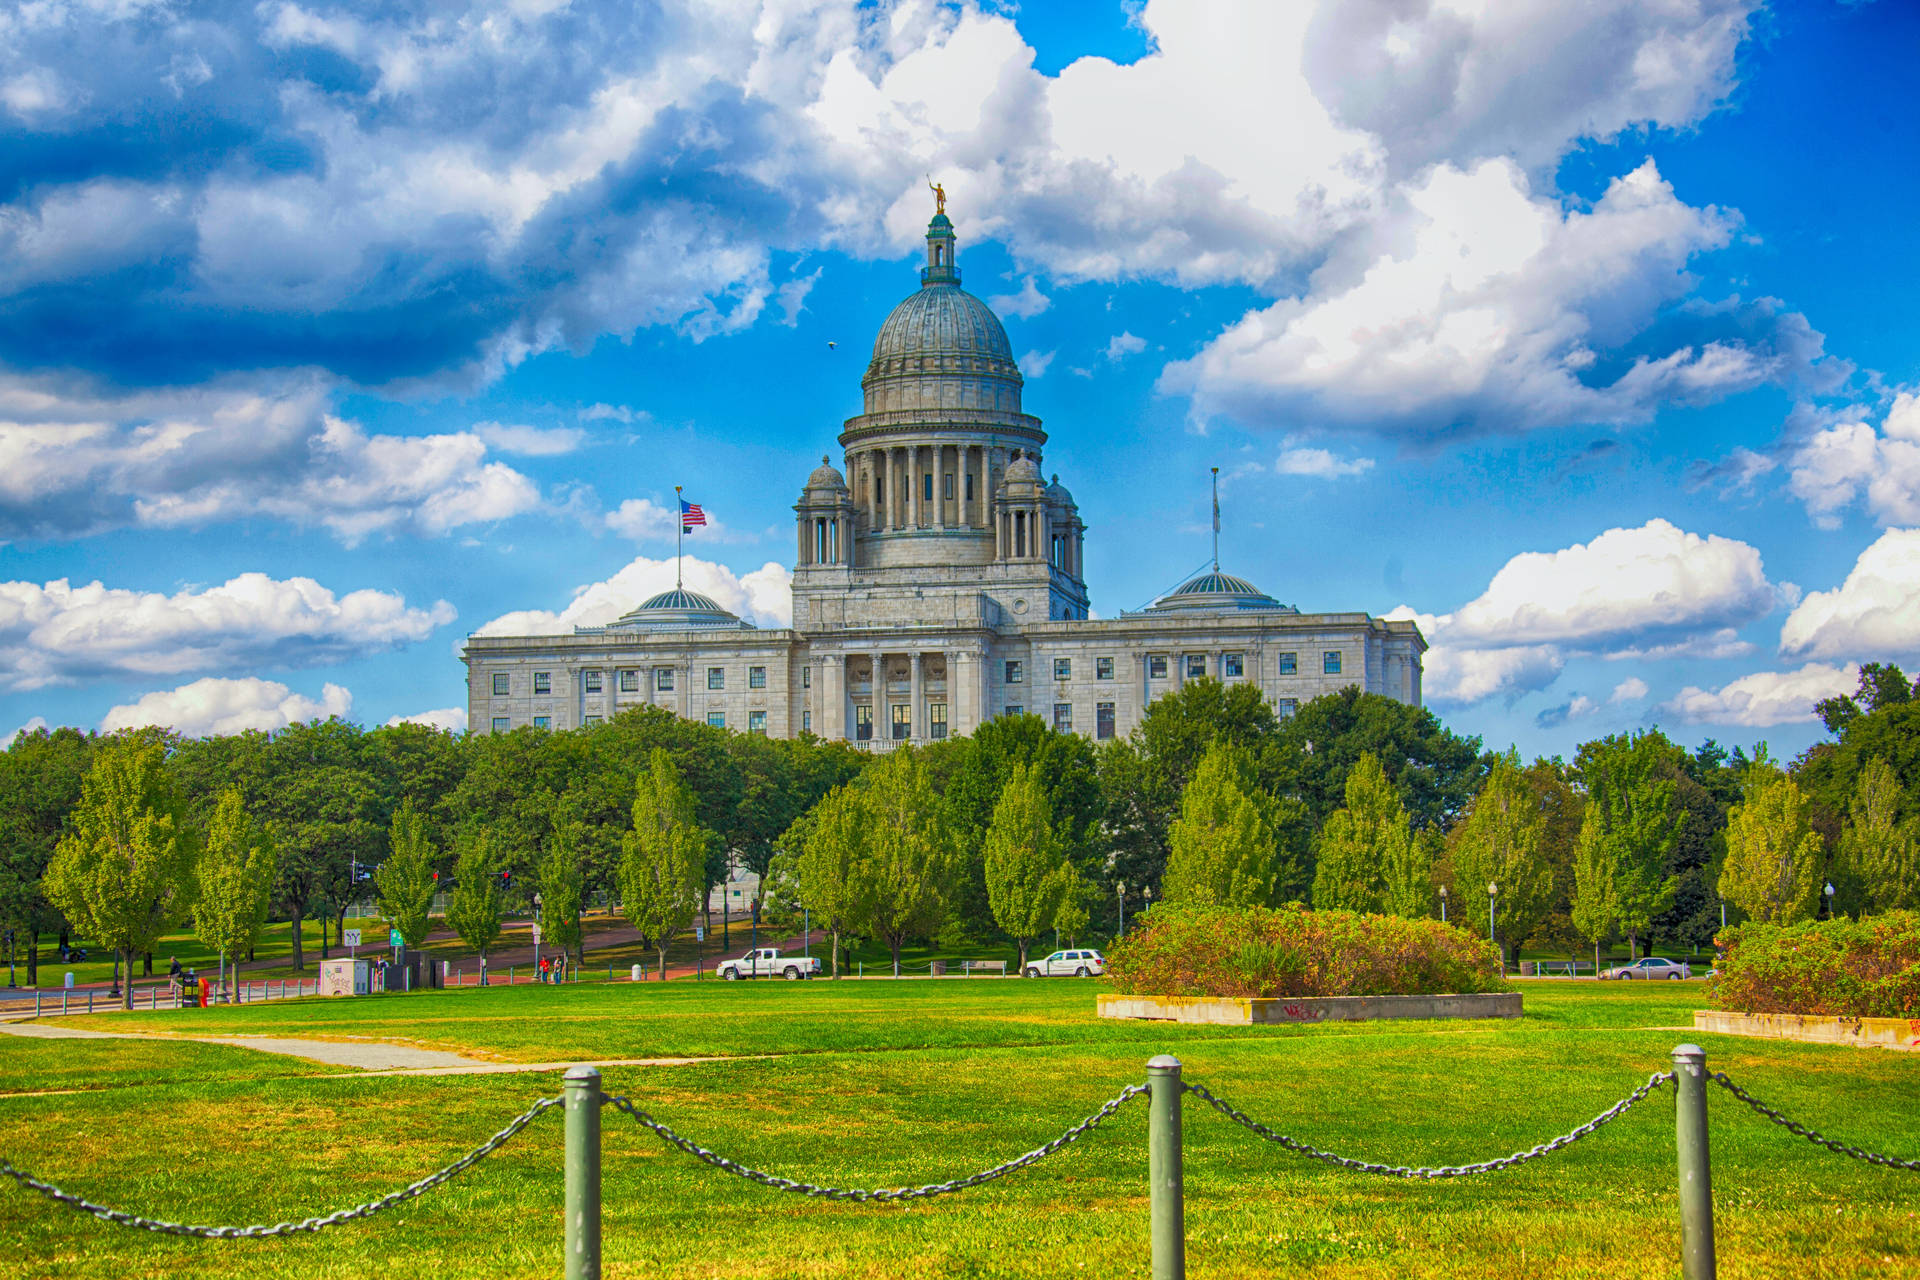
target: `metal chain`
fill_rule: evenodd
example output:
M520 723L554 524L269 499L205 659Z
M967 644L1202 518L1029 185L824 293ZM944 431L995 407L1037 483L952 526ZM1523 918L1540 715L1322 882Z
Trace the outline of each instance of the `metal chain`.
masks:
M0 1174L51 1199L110 1223L175 1235L215 1239L266 1238L320 1230L377 1213L443 1184L502 1146L547 1109L561 1105L561 1097L541 1098L533 1106L468 1154L436 1172L372 1202L318 1217L266 1226L209 1226L176 1223L142 1217L94 1203L34 1177L0 1157Z
M1429 1179L1460 1177L1500 1170L1550 1154L1586 1137L1648 1097L1656 1089L1673 1078L1672 1072L1660 1072L1602 1113L1568 1133L1524 1151L1480 1163L1436 1168L1382 1165L1340 1156L1280 1134L1223 1101L1202 1085L1183 1082L1183 1089L1198 1096L1227 1118L1295 1154L1354 1171L1391 1177Z
M1755 1098L1737 1085L1724 1073L1710 1073L1707 1078L1725 1089L1756 1112L1792 1133L1828 1150L1875 1165L1920 1172L1920 1160L1904 1160L1867 1151L1861 1148L1848 1145L1795 1122Z
M711 1166L771 1188L832 1200L855 1201L887 1201L926 1198L981 1185L1050 1156L1091 1131L1135 1097L1147 1093L1146 1085L1130 1085L1084 1120L1046 1144L1009 1161L956 1180L923 1186L879 1189L852 1189L821 1186L782 1178L743 1165L700 1146L651 1117L623 1096L603 1095L604 1102L631 1117L637 1124L654 1132L661 1139Z

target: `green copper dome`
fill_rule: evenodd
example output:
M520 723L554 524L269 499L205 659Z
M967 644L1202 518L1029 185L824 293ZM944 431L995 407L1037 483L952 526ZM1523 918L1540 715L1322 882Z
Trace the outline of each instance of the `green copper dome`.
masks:
M1157 613L1176 611L1273 611L1298 612L1289 606L1285 606L1244 579L1212 569L1192 578L1147 607L1146 612Z
M602 627L575 627L577 634L596 634L614 631L647 631L729 629L755 629L752 623L746 622L706 595L677 587L653 596L612 623Z

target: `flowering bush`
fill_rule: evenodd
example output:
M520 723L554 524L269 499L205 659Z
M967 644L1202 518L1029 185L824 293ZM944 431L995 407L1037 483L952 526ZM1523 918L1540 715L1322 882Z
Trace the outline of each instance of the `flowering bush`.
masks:
M1754 1013L1781 1013L1850 1017L1920 1017L1920 912L1898 911L1857 921L1840 919L1784 925L1748 923L1722 931L1717 940L1724 949L1716 975L1708 983L1709 997L1716 1008Z
M1444 994L1503 990L1498 954L1489 942L1438 921L1291 906L1281 909L1162 904L1146 913L1135 930L1113 944L1107 953L1109 975L1117 991L1127 994L1258 997L1364 996L1396 994Z

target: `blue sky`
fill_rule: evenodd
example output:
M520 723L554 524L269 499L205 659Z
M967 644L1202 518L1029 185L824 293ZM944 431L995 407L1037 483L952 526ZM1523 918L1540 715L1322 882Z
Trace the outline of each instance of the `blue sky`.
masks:
M1002 314L1051 438L1046 458L1081 503L1096 612L1138 608L1207 558L1207 468L1222 467L1223 565L1299 608L1416 616L1429 638L1428 700L1452 727L1539 754L1640 725L1793 753L1819 737L1811 702L1852 686L1856 661L1920 662L1920 368L1912 308L1920 161L1903 84L1920 48L1920 10L1893 0L1304 3L798 4L46 4L0 12L0 735L34 721L101 727L160 721L197 734L329 714L459 723L465 635L603 621L671 579L673 485L705 504L718 526L690 542L689 579L762 623L782 622L796 490L851 413L874 330L915 283L931 173L948 189L967 286Z

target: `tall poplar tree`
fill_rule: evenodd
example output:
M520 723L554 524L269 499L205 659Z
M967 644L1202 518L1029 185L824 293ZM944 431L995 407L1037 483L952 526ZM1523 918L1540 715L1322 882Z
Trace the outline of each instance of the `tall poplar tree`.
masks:
M277 871L277 859L271 842L247 812L240 790L232 786L222 793L209 822L197 866L197 895L192 911L197 938L221 955L227 978L237 995L237 963L253 947L264 925ZM234 962L230 969L225 966L229 958Z
M373 875L378 910L390 928L399 932L407 948L417 948L429 933L432 900L437 884L433 872L437 854L426 831L426 820L407 799L395 810L390 826L388 856Z
M1170 851L1163 880L1164 901L1216 905L1268 905L1273 900L1281 875L1278 844L1262 793L1254 779L1252 757L1246 749L1221 740L1208 745L1181 796L1179 815L1169 829Z
M636 779L632 829L624 835L619 875L623 914L639 933L641 945L653 948L658 957L661 981L666 977L666 954L673 936L690 925L700 906L710 833L695 820L695 798L665 748L653 748L647 768Z
M1634 957L1653 919L1669 907L1678 886L1670 865L1686 813L1676 811L1674 802L1681 752L1656 731L1633 736L1616 735L1584 744L1577 759L1589 797L1582 833L1583 851L1606 861L1613 922L1626 933Z
M128 978L123 1007L132 1008L133 956L154 947L162 933L186 919L194 897L194 846L183 821L160 742L150 735L130 735L101 745L42 882L46 897L77 930L117 952Z
M1823 842L1811 824L1809 803L1797 784L1763 756L1750 766L1743 782L1743 801L1730 811L1726 834L1727 852L1719 882L1719 894L1758 922L1786 924L1814 917L1822 887L1819 874Z
M1841 862L1859 883L1870 911L1920 908L1920 835L1914 819L1899 817L1904 795L1897 773L1885 759L1876 757L1865 764L1857 778L1840 844Z
M581 916L584 896L584 871L582 862L580 834L572 825L556 827L546 854L539 867L540 923L544 940L560 950L563 956L574 953L584 965L584 957L580 953L583 931Z
M1363 752L1347 777L1344 807L1331 814L1316 840L1316 872L1312 889L1315 907L1377 913L1386 905L1386 867L1406 863L1415 855L1406 847L1413 840L1408 815L1376 756Z
M797 898L832 935L832 977L840 976L842 942L869 914L864 896L868 887L862 871L867 861L868 812L860 789L850 784L834 788L788 830L781 843L789 850Z
M1590 805L1584 812L1573 861L1574 887L1568 914L1573 926L1594 945L1596 974L1600 971L1601 949L1613 935L1618 919L1613 890L1613 861L1601 819Z
M1492 901L1499 943L1513 955L1552 910L1554 881L1550 858L1544 846L1546 823L1537 792L1513 755L1497 757L1490 775L1452 841L1453 890L1455 902L1461 906L1462 923L1478 929L1479 912L1468 913L1464 907L1492 883L1499 888Z
M873 935L888 944L896 977L899 971L901 949L908 939L932 935L943 921L957 863L952 839L918 751L902 746L868 769L861 779L869 825L864 857L858 865L862 900Z
M1025 974L1031 941L1053 925L1073 874L1053 827L1046 792L1026 763L1016 764L998 799L983 843L985 882L991 911L997 924L1017 940L1020 972Z
M465 943L479 954L484 982L488 951L501 934L504 909L502 888L499 882L500 860L489 834L482 829L468 831L457 843L458 853L454 869L455 888L448 905L447 923Z

